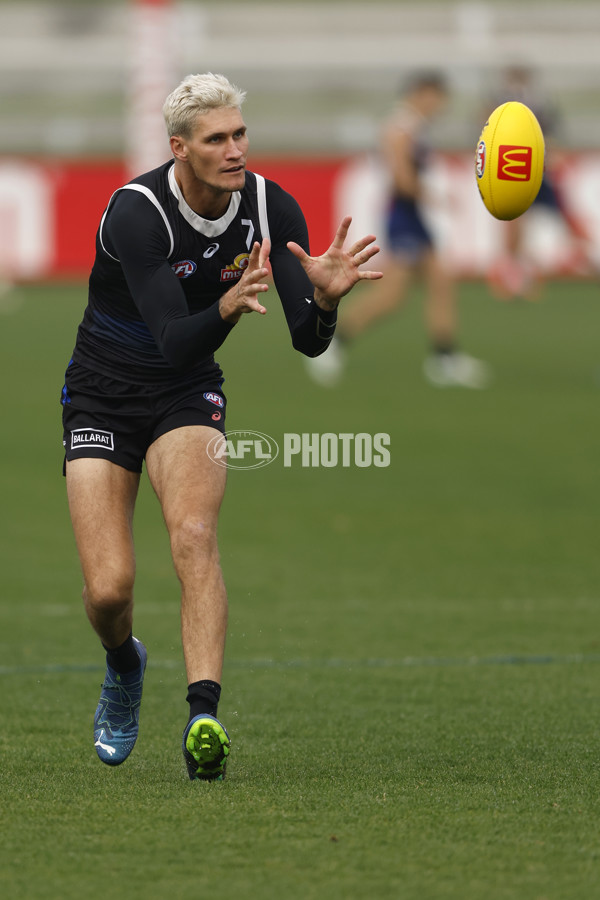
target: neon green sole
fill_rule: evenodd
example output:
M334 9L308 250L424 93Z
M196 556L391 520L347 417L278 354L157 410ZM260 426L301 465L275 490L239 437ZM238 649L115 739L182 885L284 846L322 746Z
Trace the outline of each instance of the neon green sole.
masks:
M223 780L228 756L230 751L230 739L224 727L213 717L200 718L193 722L185 739L185 749L194 762L188 758L188 771L191 779L196 778L203 780Z

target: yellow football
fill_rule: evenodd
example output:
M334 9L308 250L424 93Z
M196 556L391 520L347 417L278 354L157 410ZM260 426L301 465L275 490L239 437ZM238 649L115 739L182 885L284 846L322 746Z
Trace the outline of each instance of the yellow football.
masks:
M476 181L485 206L494 217L503 220L512 220L523 214L531 205L538 194L543 176L545 147L543 133L533 112L524 104L511 100L496 108L490 116L484 127L477 145L475 160Z

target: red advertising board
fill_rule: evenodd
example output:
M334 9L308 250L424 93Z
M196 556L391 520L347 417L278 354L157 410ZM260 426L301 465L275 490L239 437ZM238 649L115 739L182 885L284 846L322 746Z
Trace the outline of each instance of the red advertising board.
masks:
M0 159L0 275L16 280L65 279L86 278L93 261L96 231L102 213L113 191L129 179L122 161L58 161L23 158ZM328 247L341 216L349 213L355 218L350 237L373 232L385 248L385 208L387 187L379 163L371 156L352 158L301 159L252 157L251 168L280 184L298 200L308 222L312 254L319 255ZM506 239L505 223L496 222L486 211L476 191L472 155L438 155L429 174L425 207L437 244L459 275L482 275L502 252ZM588 233L591 257L597 264L600 256L600 154L573 154L559 176L572 215L582 223L582 232ZM559 217L546 214L545 218L534 211L526 213L532 255L548 273L569 271L570 237Z
M30 233L14 252L1 254L0 266L11 277L48 277L77 278L87 276L93 261L95 246L95 235L101 215L113 191L129 179L124 162L88 161L50 162L29 159L4 161L7 177L15 187L3 195L1 172L3 164L0 160L0 229L4 248L13 244L9 234L15 230L15 222L24 221L22 230ZM274 180L296 197L302 205L309 227L312 251L318 254L326 249L333 235L332 186L344 160L304 160L300 162L271 159L255 159L253 167L266 177ZM33 205L45 204L45 233L35 238L26 222L37 217ZM42 181L46 188L44 198L32 186ZM18 190L18 183L32 185L31 192Z

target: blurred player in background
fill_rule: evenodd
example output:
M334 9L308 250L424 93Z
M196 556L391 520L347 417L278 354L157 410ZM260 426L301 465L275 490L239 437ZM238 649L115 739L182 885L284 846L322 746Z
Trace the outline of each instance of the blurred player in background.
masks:
M508 101L519 101L530 108L537 118L543 133L546 147L545 170L540 190L532 208L543 209L559 217L563 223L571 243L571 257L565 267L571 273L589 270L590 238L583 223L576 218L570 209L557 182L557 172L562 160L558 142L560 127L560 116L556 106L537 84L532 70L523 66L511 66L504 71L498 89L491 94L489 108L484 111L485 117L498 106ZM505 233L506 242L503 254L493 263L488 274L491 291L501 300L511 300L520 298L533 300L538 298L541 286L541 273L528 252L526 244L527 215L506 223Z
M424 362L424 374L431 384L441 387L485 388L491 379L488 365L458 350L457 301L452 277L436 250L431 234L423 214L423 176L429 154L427 126L447 103L447 86L444 78L438 73L424 73L414 77L404 92L398 105L382 128L380 150L389 178L391 194L387 220L387 252L384 267L385 278L344 310L334 339L327 352L318 358L306 360L307 369L313 380L328 387L338 383L343 370L348 346L372 325L397 311L405 301L411 281L416 274L421 274L426 284L425 317L431 350Z
M217 717L227 620L227 598L219 561L217 523L226 483L226 469L214 462L225 426L226 400L222 390L223 374L213 355L245 313L267 313L259 298L267 290L268 260L295 349L313 356L327 348L335 328L338 302L359 280L380 278L382 273L359 270L378 250L371 235L343 249L351 218L344 218L328 251L318 258L310 257L306 223L298 203L275 183L245 169L249 140L240 107L246 95L220 75L190 75L168 97L163 108L173 159L115 191L100 222L88 300L62 394L66 476L69 507L84 578L84 601L87 615L106 652L106 675L94 720L94 742L99 759L111 766L122 764L136 743L147 653L144 644L132 635L135 565L132 520L143 462L160 503L181 588L181 633L188 683L189 719L184 731L182 748L190 780L221 780L229 752L229 736Z

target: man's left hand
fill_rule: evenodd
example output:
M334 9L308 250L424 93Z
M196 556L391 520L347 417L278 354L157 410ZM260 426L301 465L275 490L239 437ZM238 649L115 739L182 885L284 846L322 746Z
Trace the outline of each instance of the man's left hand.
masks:
M377 237L369 235L355 242L349 250L344 250L344 244L352 219L349 215L342 220L331 246L321 257L310 257L296 242L288 242L287 247L299 260L315 289L314 298L317 305L326 310L334 310L343 296L347 294L358 281L379 279L384 276L382 272L366 270L362 271L358 268L379 252L379 247L373 244Z

